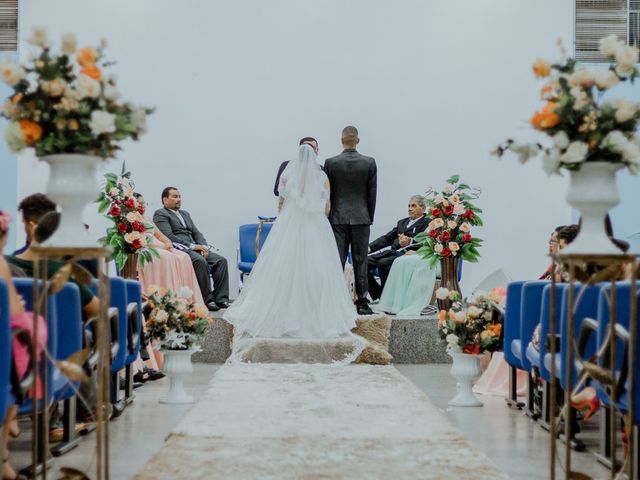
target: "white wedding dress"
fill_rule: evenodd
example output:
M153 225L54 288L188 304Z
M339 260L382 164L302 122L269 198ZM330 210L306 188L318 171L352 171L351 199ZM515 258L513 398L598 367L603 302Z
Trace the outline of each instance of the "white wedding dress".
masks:
M224 319L234 326L234 335L230 362L258 362L351 363L364 349L364 340L350 332L356 325L357 313L346 286L334 235L325 212L329 199L329 190L327 177L315 161L316 154L310 146L302 145L297 159L290 162L281 177L280 187L282 206L280 213L267 238L241 294L225 312Z

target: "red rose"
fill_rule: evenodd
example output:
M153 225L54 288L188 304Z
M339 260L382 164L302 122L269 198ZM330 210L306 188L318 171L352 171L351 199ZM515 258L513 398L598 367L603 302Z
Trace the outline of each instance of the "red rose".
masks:
M444 257L450 257L452 253L450 249L446 247L442 249L441 255Z
M449 216L453 214L454 208L452 205L445 206L443 210L445 215Z
M196 313L194 311L190 311L188 314L188 318L191 320L195 320L196 318Z
M121 205L122 202L120 201L122 200L116 199L115 202L116 205Z
M144 205L140 204L140 206L139 204L137 210L142 216L145 213L145 209Z
M145 232L146 228L145 228L144 224L143 224L139 222L135 221L130 225L132 225L132 229L139 232Z
M475 215L473 211L471 210L466 210L462 215L463 218L467 218L470 219L474 217Z
M462 237L463 242L467 243L471 241L472 239L472 238L471 234L467 233L464 233Z
M136 250L137 250L143 247L139 239L135 239L132 243L132 247Z
M476 355L481 353L480 352L480 343L476 343L472 345L468 345L463 348L463 353L472 354Z
M433 217L437 217L441 216L442 213L440 209L438 208L433 208L431 212L431 213Z
M131 209L133 209L135 206L135 202L133 198L128 198L124 203L126 204L124 205Z
M124 234L125 233L127 232L127 225L123 222L119 222L117 226L119 232Z
M438 234L437 230L432 230L429 232L429 236L432 238L436 238Z
M443 242L449 242L451 238L451 233L448 231L444 231L440 236L440 240Z
M120 207L119 207L116 205L112 205L109 210L109 214L114 217L116 217L120 215L121 211Z

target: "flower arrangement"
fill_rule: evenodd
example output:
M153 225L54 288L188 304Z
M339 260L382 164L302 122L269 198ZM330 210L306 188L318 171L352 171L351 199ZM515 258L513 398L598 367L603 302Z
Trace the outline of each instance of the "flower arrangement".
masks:
M135 197L135 185L130 179L131 173L126 170L124 164L120 176L113 173L105 173L106 183L97 201L99 205L99 213L106 213L105 217L112 221L113 225L107 229L107 235L99 240L103 245L111 247L113 251L112 256L121 271L127 262L128 254L137 254L139 263L152 262L154 258L160 258L157 250L151 246L153 231L153 225L145 221L143 215L145 211L144 205L138 203Z
M626 44L613 35L600 39L599 49L613 61L607 70L592 70L577 67L576 59L568 57L561 45L562 61L553 65L539 58L532 67L535 77L548 80L541 90L541 99L545 102L544 106L531 117L530 122L534 128L550 137L551 145L546 147L539 143L519 143L509 138L492 153L500 157L509 150L517 154L520 162L525 163L531 157L543 154L543 169L549 174L560 174L560 169L579 170L585 162L600 161L624 164L633 175L640 171L640 143L635 134L640 116L639 105L623 99L601 99L604 93L622 81L633 81L639 75L635 65L638 61L638 49Z
M472 226L482 226L483 222L477 214L483 211L472 203L479 195L479 189L472 190L470 186L459 182L459 175L454 175L448 179L441 192L431 190L427 192L427 213L432 219L426 230L415 236L415 241L422 244L421 248L416 252L424 258L429 259L433 267L442 258L458 257L470 262L478 262L479 255L478 248L483 240L472 236L470 232Z
M182 287L177 294L170 290L161 289L152 285L146 295L147 301L144 309L146 313L145 330L149 340L157 340L162 348L173 350L186 350L195 346L195 342L204 335L206 328L209 324L208 310L205 305L191 303L193 292L187 287Z
M53 52L47 31L37 26L28 42L39 49L27 67L7 60L0 63L0 78L15 91L2 106L2 115L10 121L6 130L6 140L12 152L18 152L28 147L33 148L38 156L65 153L88 154L105 158L113 157L119 148L117 143L129 137L135 140L146 131L146 117L153 110L121 101L114 76L104 74L102 70L113 64L104 59L105 40L96 48L88 46L78 49L76 40L72 34L62 36L61 52Z
M495 351L500 348L502 341L503 314L506 298L506 289L502 287L495 288L487 294L478 291L470 301L463 300L458 292L441 287L436 292L436 298L453 300L453 304L449 310L440 310L438 320L438 331L441 338L446 341L448 352L455 353L479 354L485 351Z

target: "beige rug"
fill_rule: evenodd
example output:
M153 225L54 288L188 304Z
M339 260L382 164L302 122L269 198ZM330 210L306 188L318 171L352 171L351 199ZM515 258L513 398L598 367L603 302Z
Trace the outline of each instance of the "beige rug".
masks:
M491 479L508 479L482 452L470 445L418 388L391 366L351 365L346 366L261 364L223 366L216 373L206 394L185 417L168 438L164 446L134 478L138 480L177 479Z

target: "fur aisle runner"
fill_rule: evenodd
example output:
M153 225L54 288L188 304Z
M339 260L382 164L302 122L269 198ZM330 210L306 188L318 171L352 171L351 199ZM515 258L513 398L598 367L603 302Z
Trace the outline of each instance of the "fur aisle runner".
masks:
M366 365L242 364L222 366L215 374L206 393L169 436L163 448L153 456L134 478L138 480L175 479L454 479L508 479L482 452L470 445L423 393L393 367Z

